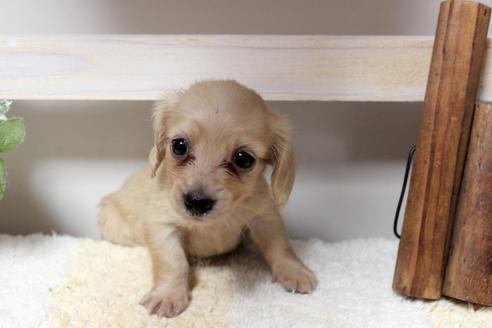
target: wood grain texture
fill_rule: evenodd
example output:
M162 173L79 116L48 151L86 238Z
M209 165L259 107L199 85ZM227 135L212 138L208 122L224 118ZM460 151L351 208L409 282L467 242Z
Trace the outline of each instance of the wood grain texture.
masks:
M479 304L492 306L492 104L480 103L476 108L461 190L459 196L456 218L444 285L443 294L454 298Z
M473 113L490 15L490 8L473 2L457 1L442 2L440 11L419 136L418 137L405 216L393 284L394 290L408 296L430 299L440 299L448 248L448 243L453 221L457 194L459 190Z
M0 36L0 98L15 99L91 99L156 100L164 91L187 86L198 79L223 78L235 79L258 91L268 100L381 101L422 101L430 60L432 44L432 37L351 37L327 36L236 35L60 35L56 36ZM485 84L486 93L492 100L492 71L489 82Z

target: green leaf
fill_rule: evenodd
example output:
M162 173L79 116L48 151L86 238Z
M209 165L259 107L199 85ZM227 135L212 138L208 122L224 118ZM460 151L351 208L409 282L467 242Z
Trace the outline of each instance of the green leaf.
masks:
M25 127L23 119L15 117L16 118L11 118L4 121L0 121L0 152L4 152L12 150L16 148L19 144L23 142L25 135Z
M5 191L6 183L6 174L4 161L1 158L0 160L0 200L2 199Z
M0 100L0 115L5 114L7 113L10 108L10 106L12 103L12 101L6 100Z

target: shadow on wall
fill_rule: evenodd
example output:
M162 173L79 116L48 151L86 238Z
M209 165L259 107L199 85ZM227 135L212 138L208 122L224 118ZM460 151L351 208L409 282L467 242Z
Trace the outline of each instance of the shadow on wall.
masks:
M416 0L411 1L377 0L366 1L356 0L302 0L274 0L266 1L260 0L240 1L216 0L211 3L198 0L169 0L165 1L155 0L134 1L130 0L111 0L97 3L101 8L99 19L111 18L109 29L115 29L119 33L134 33L197 34L319 34L342 35L423 35L434 33L440 1Z
M24 117L28 128L27 140L17 151L10 153L6 159L9 169L9 183L7 195L0 205L0 231L11 233L25 233L54 231L76 235L97 236L95 224L96 206L101 196L116 189L131 172L144 163L152 143L150 112L151 102L29 102L19 101L14 103L13 114ZM327 103L325 107L315 102L269 102L270 109L289 115L295 128L295 149L297 154L299 169L298 182L302 183L304 172L310 172L326 183L343 177L327 176L332 168L347 167L349 171L353 165L376 165L386 162L399 162L404 159L409 145L414 142L418 126L420 104L365 103ZM302 202L296 202L294 213L306 213ZM67 219L67 213L74 213ZM318 235L314 230L312 236Z
M420 113L421 103L327 103L324 108L317 102L294 103L290 102L272 102L269 107L274 111L287 113L294 125L295 147L298 162L301 167L335 165L350 162L367 162L400 161L404 160L408 148L415 142L420 119Z
M26 0L18 0L14 1L0 0L1 9L10 14L3 17L2 33L85 33L202 34L326 34L345 35L349 34L370 35L433 35L440 1L418 0L406 1L384 0L363 1L359 0L269 0L232 1L226 0L203 1L199 0L143 0L139 1L129 0L88 0L76 2L53 0L38 1Z
M140 158L147 152L152 141L151 122L151 102L123 101L67 101L63 102L51 101L15 101L13 107L15 115L24 117L29 130L25 144L22 148L22 152L33 157L32 160L40 160L53 157L60 158L100 159L111 158Z

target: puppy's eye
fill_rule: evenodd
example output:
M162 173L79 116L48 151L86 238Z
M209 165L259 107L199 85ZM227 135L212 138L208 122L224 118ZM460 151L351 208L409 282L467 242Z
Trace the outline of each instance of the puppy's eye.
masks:
M233 162L234 166L238 168L239 170L244 171L248 171L252 169L254 165L255 161L255 158L251 155L245 151L239 151L234 155Z
M174 154L179 157L184 157L188 152L188 145L185 139L182 138L172 139L171 147Z

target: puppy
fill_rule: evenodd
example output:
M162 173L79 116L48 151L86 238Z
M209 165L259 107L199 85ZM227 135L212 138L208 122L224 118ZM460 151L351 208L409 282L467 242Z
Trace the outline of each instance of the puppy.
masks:
M170 94L156 104L153 119L154 136L155 142L149 156L149 166L129 178L120 190L102 199L98 222L104 239L123 245L144 245L150 252L153 270L153 287L140 301L150 313L172 318L185 310L190 301L189 270L188 256L207 257L232 251L240 244L243 234L247 231L269 265L274 279L287 290L302 293L311 293L317 285L315 274L300 261L289 244L280 211L286 204L295 178L295 164L289 123L286 118L268 111L262 98L253 91L233 81L205 81L194 84L187 90ZM270 186L263 175L267 165L273 166Z

